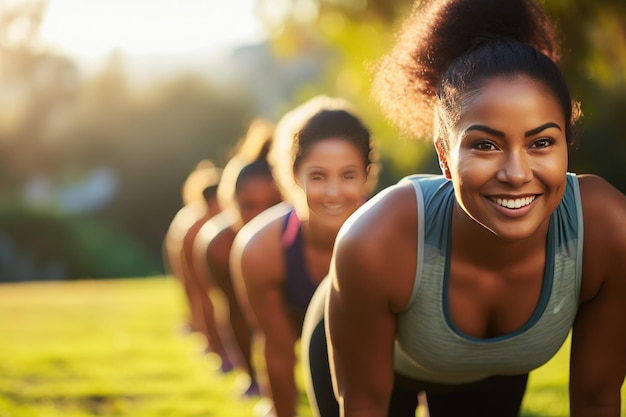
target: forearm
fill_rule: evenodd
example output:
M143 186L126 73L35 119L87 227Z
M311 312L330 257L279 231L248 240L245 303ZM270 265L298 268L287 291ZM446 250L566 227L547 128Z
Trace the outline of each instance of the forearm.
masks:
M571 417L620 417L620 405L600 405L596 406L591 406L571 408Z
M295 417L297 410L297 390L294 373L295 361L295 356L287 354L279 354L266 351L265 360L266 358L266 370L271 392L272 399L277 417Z

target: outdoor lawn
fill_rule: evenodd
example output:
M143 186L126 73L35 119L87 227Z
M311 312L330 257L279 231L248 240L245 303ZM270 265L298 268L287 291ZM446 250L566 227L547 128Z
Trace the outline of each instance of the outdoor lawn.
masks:
M236 371L224 376L217 371L218 362L213 358L202 354L203 342L198 336L181 332L186 310L182 290L177 281L168 277L0 285L0 417L56 417L113 416L144 417L256 416L265 405L256 399L243 399L238 395L246 379ZM568 416L567 391L568 349L567 344L553 360L532 374L522 416ZM301 393L300 417L310 417L305 395ZM626 404L622 405L622 413L626 414Z

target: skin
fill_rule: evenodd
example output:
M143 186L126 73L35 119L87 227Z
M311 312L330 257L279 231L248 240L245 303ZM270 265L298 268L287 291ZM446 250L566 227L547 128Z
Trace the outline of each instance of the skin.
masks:
M192 226L194 222L201 218L204 214L206 210L206 205L199 201L195 201L184 206L176 213L167 231L163 244L163 253L167 271L175 277L182 280L180 251L183 239L187 230Z
M216 288L223 295L228 307L228 333L234 337L234 341L240 354L242 365L251 378L251 381L255 380L255 374L251 360L251 332L235 294L229 263L231 247L236 234L242 225L246 223L265 210L281 202L282 198L273 180L269 177L247 178L239 187L235 194L238 209L239 220L231 222L228 226L223 228L210 238L205 254L205 258L207 275Z
M300 335L302 322L289 314L283 290L286 277L284 251L281 242L284 212L274 212L251 223L236 241L230 263L239 267L237 280L240 298L247 307L248 313L256 323L256 333L264 353L266 374L269 390L267 394L273 401L275 415L279 417L293 417L297 410L297 388L294 375L294 368L296 364L295 345ZM367 175L363 156L353 144L340 138L330 138L314 143L294 174L297 183L306 196L307 213L298 213L302 223L304 255L309 275L319 284L328 272L335 238L339 229L344 222L365 200Z
M231 365L223 343L219 334L215 316L215 309L209 297L210 286L208 281L194 265L193 258L193 246L196 238L203 225L221 211L218 204L216 196L214 195L206 201L207 205L207 210L204 216L195 222L186 233L182 243L181 259L181 271L186 285L188 301L193 313L193 317L197 317L196 322L199 330L205 337L207 341L209 350L217 354L221 359L223 369L228 369Z
M456 202L452 215L452 239L449 299L452 321L464 333L479 338L504 335L519 329L529 318L537 305L545 262L545 241L549 216L563 196L567 161L564 115L555 99L541 85L526 77L492 79L464 105L453 138L448 138L449 152L438 151L444 175L454 182ZM399 185L382 192L352 219L337 240L328 310L327 330L329 335L334 384L343 416L386 416L393 383L393 351L396 328L395 315L407 305L412 288L416 265L417 235L416 203L412 185ZM626 369L626 234L613 232L626 229L626 198L598 176L579 176L584 219L582 303L573 328L570 382L571 413L572 417L603 416L619 417L620 389ZM525 198L526 207L507 210L493 201L499 199Z
M189 321L190 329L205 334L204 316L201 303L197 294L198 289L196 283L189 279L189 266L185 258L185 240L188 240L190 235L195 234L196 223L208 218L219 212L219 209L214 210L207 206L207 201L195 201L186 205L178 211L171 224L164 240L164 258L168 272L178 279L179 279L184 288L188 303L190 316Z

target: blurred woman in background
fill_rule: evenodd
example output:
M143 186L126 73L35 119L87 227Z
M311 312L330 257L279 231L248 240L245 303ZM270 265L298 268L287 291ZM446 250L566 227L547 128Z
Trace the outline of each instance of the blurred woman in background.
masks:
M274 210L262 214L243 228L236 237L231 256L231 269L236 280L239 299L246 307L263 352L264 364L258 368L264 370L264 394L273 401L273 409L269 413L281 417L293 417L298 412L298 389L294 373L296 362L296 343L300 337L304 316L310 299L318 285L327 274L335 238L343 222L366 200L376 182L371 135L350 104L343 100L324 96L318 96L289 112L279 122L270 155L274 176L293 208L286 213Z
M228 368L228 360L218 334L214 330L214 316L213 307L208 297L206 281L195 275L191 255L191 249L196 235L201 225L221 211L217 197L217 188L221 173L221 169L217 168L211 160L201 160L187 178L182 187L182 193L183 206L177 213L170 224L163 243L163 258L167 273L177 278L182 284L188 306L189 318L185 326L186 331L198 332L204 336L208 345L206 350L214 352L220 356L224 365Z
M251 330L244 317L234 291L229 262L231 246L236 234L243 225L265 210L280 203L283 198L273 179L267 160L267 156L274 132L274 125L259 119L252 122L236 154L225 166L218 189L218 198L223 211L203 225L200 229L193 245L193 256L196 273L211 283L211 298L219 309L217 329L222 340L230 341L228 350L236 364L243 370L249 379L244 395L258 395L259 389L251 356Z

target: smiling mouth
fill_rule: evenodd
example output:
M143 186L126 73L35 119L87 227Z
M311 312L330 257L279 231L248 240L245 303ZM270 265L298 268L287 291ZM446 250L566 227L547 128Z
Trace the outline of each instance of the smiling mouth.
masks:
M324 207L328 209L333 210L341 209L343 206L343 204L324 204Z
M527 197L510 199L489 197L490 200L498 205L511 209L517 209L528 205L534 201L536 197L535 195Z

